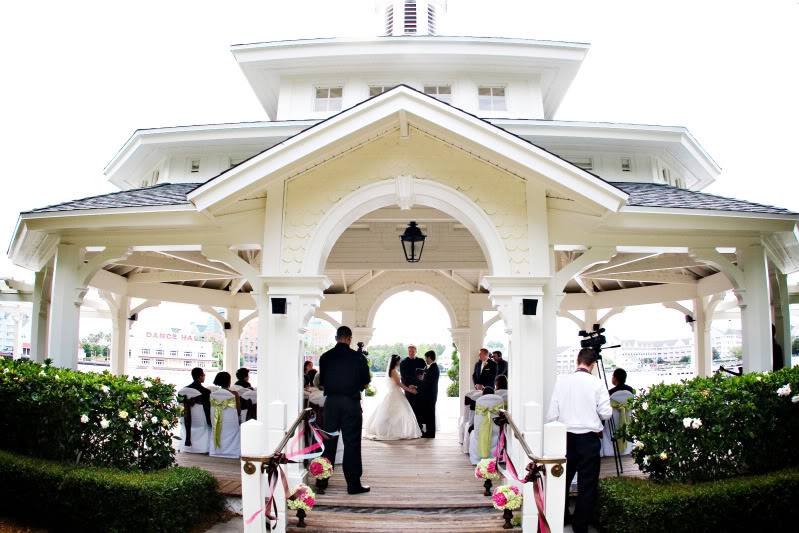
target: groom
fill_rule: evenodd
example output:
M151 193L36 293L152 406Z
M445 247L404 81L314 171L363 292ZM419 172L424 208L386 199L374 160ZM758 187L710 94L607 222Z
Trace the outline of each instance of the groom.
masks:
M425 362L416 357L417 348L413 345L408 345L408 355L400 364L400 377L403 385L420 387L421 381L416 375L426 367ZM422 424L419 399L417 394L406 392L404 393L413 411L420 428Z
M436 352L431 350L425 353L425 358L427 365L419 389L419 399L421 416L424 427L422 438L435 438L436 423L435 416L439 377L440 373L436 361Z

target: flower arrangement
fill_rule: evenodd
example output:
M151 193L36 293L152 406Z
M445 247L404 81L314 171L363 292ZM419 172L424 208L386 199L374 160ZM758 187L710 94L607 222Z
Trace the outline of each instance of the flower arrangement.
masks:
M504 511L507 510L515 510L521 508L523 501L523 497L518 487L511 485L505 485L496 488L492 497L492 502L495 509Z
M486 459L482 459L477 465L475 469L475 477L478 479L497 480L500 476L497 466L496 458L488 458Z
M311 476L315 479L319 480L328 478L332 475L333 466L327 458L322 457L314 458L311 462L308 469Z
M311 488L304 484L299 484L293 490L287 501L288 508L294 510L311 511L316 502L316 495Z

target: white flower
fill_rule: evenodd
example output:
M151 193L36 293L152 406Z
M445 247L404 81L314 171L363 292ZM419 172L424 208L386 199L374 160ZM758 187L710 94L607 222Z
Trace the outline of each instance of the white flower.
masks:
M791 390L790 384L787 384L782 387L780 387L777 391L778 396L782 397L786 397L790 395L792 391Z
M760 376L756 376L755 380L756 379L758 381L762 381L762 377Z
M692 420L691 426L692 428L697 429L702 426L702 422L701 419L697 418L696 418Z
M46 374L43 369L41 372L40 370L39 376L46 376Z
M4 368L3 373L9 373L10 369L9 371L9 368Z
M672 408L670 411L671 414L675 414L677 413L677 409L676 408Z
M152 387L152 382L148 380L146 380L144 381L144 385L147 389L148 388Z
M86 414L82 414L80 418L81 423L88 423L89 419L89 418Z
M142 395L141 395L143 399L147 399L148 397L147 393L146 392L142 392Z
M170 424L168 420L164 418L164 419L161 420L161 422L164 427L168 427Z
M103 418L102 418L100 422L100 424L103 429L107 429L109 427L110 423L107 419Z
M60 376L57 374L55 374L54 377L55 380L60 380Z
M110 391L109 387L105 385L102 385L101 387L101 391L104 393L108 394Z
M641 407L643 410L647 410L648 408L648 402L643 402L641 405Z
M644 447L645 446L643 442L641 441L637 441L634 446L635 448L640 449Z
M156 424L158 423L158 417L156 416L152 416L151 419L151 423Z
M659 456L661 460L666 460L668 457L666 453L667 452L661 452L661 454Z
M642 462L643 465L646 466L649 464L650 458L649 456L644 456Z
M125 420L128 416L128 412L124 410L120 410L118 413L118 415L121 419Z
M135 418L131 418L128 423L128 425L132 428L134 428L136 426L136 422Z
M799 395L796 395L791 398L792 403L799 403Z
M691 427L692 425L693 420L690 418L683 418L682 422L683 422L684 427L687 428Z

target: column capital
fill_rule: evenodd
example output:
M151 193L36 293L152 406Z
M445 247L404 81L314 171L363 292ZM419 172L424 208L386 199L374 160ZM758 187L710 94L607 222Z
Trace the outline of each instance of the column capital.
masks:
M545 287L551 278L547 277L511 276L486 276L481 279L481 285L490 291L490 297L499 296L543 296Z
M330 280L325 276L260 276L259 278L265 289L266 294L273 296L293 295L302 296L321 296L324 292L331 284Z

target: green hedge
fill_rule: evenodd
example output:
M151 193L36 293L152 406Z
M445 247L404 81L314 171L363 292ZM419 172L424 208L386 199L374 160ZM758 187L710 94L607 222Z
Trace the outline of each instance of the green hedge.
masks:
M109 532L186 532L204 515L221 511L223 501L217 490L217 482L211 474L200 469L176 467L152 472L128 472L105 468L74 466L0 451L0 515L17 517L58 531Z
M753 373L738 377L724 377L698 378L671 385L659 384L632 400L632 421L623 431L629 441L636 443L632 453L635 463L654 480L701 481L721 479L747 474L760 474L799 464L799 456L794 448L799 439L799 367L769 373Z
M0 448L42 458L99 466L149 471L166 468L175 464L171 428L177 425L180 407L176 404L174 387L159 381L100 373L86 373L43 365L31 361L0 358Z
M659 483L643 479L623 478L608 478L600 481L595 521L601 531L613 533L739 532L794 530L799 519L799 507L795 504L799 496L799 469L794 468L757 476L743 477L695 484Z

